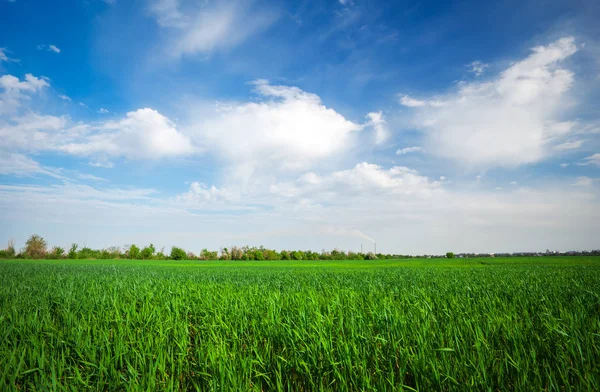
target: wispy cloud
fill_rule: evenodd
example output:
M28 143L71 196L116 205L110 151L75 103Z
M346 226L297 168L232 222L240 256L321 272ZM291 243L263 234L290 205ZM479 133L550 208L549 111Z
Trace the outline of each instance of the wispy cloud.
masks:
M278 15L275 11L264 8L260 9L252 7L251 2L233 2L219 1L201 6L187 5L185 11L181 11L181 6L179 0L152 0L149 5L149 10L159 24L170 37L166 52L175 57L198 54L207 55L215 51L232 48L239 45L252 36L266 29L277 20Z
M399 149L396 151L396 155L404 155L410 153L419 152L423 151L422 147L418 146L414 146L410 147L406 147L401 149Z
M466 66L469 68L469 72L474 74L477 76L481 76L489 66L489 64L484 63L478 60L471 63Z
M49 45L45 45L41 44L37 46L38 51L39 50L43 50L53 52L59 54L57 53L61 53L61 50L56 46L51 44Z

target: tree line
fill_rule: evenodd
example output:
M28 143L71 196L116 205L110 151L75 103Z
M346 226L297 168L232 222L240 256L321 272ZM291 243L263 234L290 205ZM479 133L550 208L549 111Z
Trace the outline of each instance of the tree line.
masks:
M391 254L368 252L366 253L340 250L336 249L330 251L324 250L317 252L309 250L283 250L279 251L263 247L235 246L214 251L203 249L197 254L174 246L167 253L164 248L157 250L153 244L143 247L133 244L122 247L115 246L103 249L93 249L86 246L81 247L77 244L72 244L70 248L66 249L56 246L49 248L47 242L43 237L34 234L29 237L24 248L19 251L16 250L14 241L9 241L7 248L0 251L0 258L7 259L17 258L22 259L121 259L160 260L285 260L366 260L412 258L436 258L511 257L554 256L600 256L600 250L559 252L555 251L538 252L492 253L458 253L448 252L444 255L414 255Z

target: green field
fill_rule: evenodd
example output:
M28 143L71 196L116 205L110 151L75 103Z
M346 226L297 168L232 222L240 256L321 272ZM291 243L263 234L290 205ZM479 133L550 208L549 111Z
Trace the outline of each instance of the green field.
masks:
M373 261L302 261L244 262L89 260L0 260L0 390L349 390L555 390L600 391L600 257L539 257L535 258L441 259L416 259Z

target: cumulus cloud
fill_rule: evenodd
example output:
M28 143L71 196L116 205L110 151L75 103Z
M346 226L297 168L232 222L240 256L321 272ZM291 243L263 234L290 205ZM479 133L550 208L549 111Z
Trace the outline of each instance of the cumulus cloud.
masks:
M396 151L396 155L403 155L416 152L420 152L423 150L422 147L418 146L414 146L410 147L406 147L401 149L399 149Z
M39 78L29 73L25 75L25 79L21 80L13 75L4 75L0 76L0 105L0 115L5 114L12 114L20 107L23 100L29 99L30 95L50 86L47 79L43 77Z
M124 157L128 159L150 159L173 156L183 156L193 153L194 149L189 139L178 131L175 126L169 119L153 109L145 108L136 111L127 113L126 117L118 121L107 122L93 130L92 134L87 135L79 140L61 146L60 150L74 155L87 156L100 155L118 157Z
M575 122L561 121L560 116L569 102L567 94L573 83L574 74L560 65L578 50L573 38L566 37L545 46L534 47L528 57L511 65L495 78L485 82L460 83L457 91L437 99L418 101L404 96L401 103L415 109L413 125L424 132L426 149L431 153L460 161L472 166L511 166L539 161L551 153L553 146L560 143L574 130ZM562 148L571 147L576 144L565 144Z
M262 97L258 102L222 103L207 108L191 107L189 133L201 144L235 167L239 175L247 177L260 167L268 170L292 170L310 167L315 162L346 151L353 143L353 134L364 127L348 120L334 110L325 106L319 97L295 87L272 85L266 80L253 81L255 91Z
M332 202L344 194L363 194L380 195L384 193L398 195L417 195L424 196L440 190L440 182L431 181L426 177L422 176L415 170L400 166L395 166L389 169L385 169L378 165L363 162L348 170L336 171L324 177L312 172L306 173L297 180L290 182L285 182L273 185L269 188L272 194L289 198L301 198L305 200L314 200L314 203Z
M104 108L100 108L98 111L98 113L105 114L110 112L108 110Z
M184 156L196 152L190 140L176 129L175 124L155 110L146 108L127 113L126 117L116 121L109 121L93 125L82 123L72 124L70 118L63 116L40 115L32 112L13 118L10 123L0 124L0 149L15 151L35 152L54 151L92 158L92 166L110 167L109 158L120 157L127 159L156 159L166 157Z
M149 9L159 25L167 30L172 35L168 46L170 54L176 57L184 55L202 54L206 55L217 50L235 47L254 35L270 26L277 18L277 14L269 10L251 8L251 2L239 2L217 1L213 3L198 6L192 3L181 4L179 0L152 0L149 5Z

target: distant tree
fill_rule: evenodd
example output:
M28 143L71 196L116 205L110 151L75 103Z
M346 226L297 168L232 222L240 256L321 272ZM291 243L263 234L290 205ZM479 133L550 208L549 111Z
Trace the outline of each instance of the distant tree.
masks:
M63 248L56 246L54 246L51 253L52 254L52 258L58 259L63 258L65 251Z
M305 256L304 252L300 251L292 251L290 256L292 260L301 260L305 259Z
M231 248L230 257L232 260L240 260L244 259L244 255L245 253L243 249L236 246L234 246Z
M145 247L141 250L141 258L144 259L151 259L155 252L155 248L153 244L151 243L149 246Z
M220 254L221 252L221 256L218 258L221 260L231 260L231 255L229 252L228 248L222 248Z
M450 258L455 258L455 254L452 252L447 252L446 255L447 258L452 259Z
M14 257L16 253L15 248L15 243L14 239L10 239L12 240L9 240L6 252L7 257Z
M176 247L172 247L170 257L173 260L183 260L187 257L186 253L183 249Z
M253 260L258 260L260 261L265 260L264 254L262 250L258 249L255 249L253 252Z
M26 243L25 252L25 256L32 258L41 258L45 257L47 244L45 240L40 236L35 234L30 236Z
M140 249L134 244L132 244L129 248L128 255L130 259L136 259L140 257Z
M73 243L70 248L68 254L68 258L71 259L76 259L77 257L77 251L78 245L74 243Z

